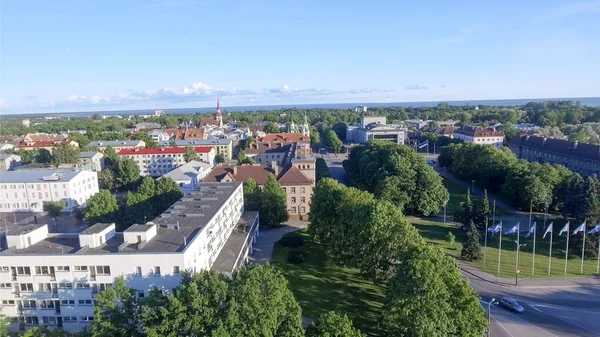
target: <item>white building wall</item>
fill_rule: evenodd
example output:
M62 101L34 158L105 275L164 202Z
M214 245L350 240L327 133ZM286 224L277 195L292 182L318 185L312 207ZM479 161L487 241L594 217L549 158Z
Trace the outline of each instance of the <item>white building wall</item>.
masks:
M66 205L64 211L70 211L79 205L84 205L88 199L99 191L97 173L89 171L81 170L74 178L69 181L41 181L33 183L0 183L0 212L42 212L44 202L53 201L64 201Z

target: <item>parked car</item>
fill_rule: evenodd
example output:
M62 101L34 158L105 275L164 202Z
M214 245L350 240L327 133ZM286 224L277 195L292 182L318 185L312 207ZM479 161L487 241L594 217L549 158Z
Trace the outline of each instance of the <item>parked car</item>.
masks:
M508 309L517 313L521 313L525 310L524 309L515 299L508 297L503 297L499 302L500 305Z

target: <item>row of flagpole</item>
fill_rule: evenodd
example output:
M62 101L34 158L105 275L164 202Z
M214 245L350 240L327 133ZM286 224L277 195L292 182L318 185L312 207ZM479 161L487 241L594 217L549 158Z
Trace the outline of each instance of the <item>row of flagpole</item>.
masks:
M484 256L484 269L485 269L487 254L487 233L499 233L499 241L498 270L498 274L500 274L502 243L502 234L508 235L513 234L517 234L517 255L516 268L515 272L519 274L519 266L518 253L520 245L520 223L518 223L505 232L503 230L502 221L490 228L489 228L486 220L486 226ZM586 231L586 220L573 231L573 236L583 231L583 239L581 257L580 273L583 274L583 268L585 252L585 248L586 232L589 234L600 233L600 223L596 225L593 229ZM559 236L566 232L567 232L567 236L565 254L565 258L564 273L567 274L570 222L567 222L563 228L559 232ZM551 272L553 229L553 222L551 222L544 232L543 239L545 239L546 235L550 233L550 245L548 271L549 276ZM537 226L537 222L535 221L524 238L528 238L532 234L534 235L533 250L533 257L532 274L535 274L535 250ZM599 237L598 247L597 268L596 273L600 273L600 235ZM495 219L491 221L493 225ZM495 200L494 202L494 209L495 207Z

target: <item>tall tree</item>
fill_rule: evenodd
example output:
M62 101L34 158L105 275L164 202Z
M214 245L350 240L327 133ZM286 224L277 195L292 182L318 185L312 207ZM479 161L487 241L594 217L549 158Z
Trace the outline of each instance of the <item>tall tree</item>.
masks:
M215 162L218 164L223 163L225 162L225 158L224 154L220 153L215 156Z
M130 188L134 184L140 179L140 170L138 165L133 159L128 158L122 159L117 162L117 179L121 187Z
M463 224L463 228L464 230L468 230L470 222L474 222L475 214L473 205L470 194L470 190L468 189L467 188L467 193L464 201L461 206L462 209L460 215L460 220Z
M288 219L287 206L287 197L285 191L282 189L274 175L270 174L262 190L259 194L260 198L258 205L261 219L260 224L267 227L273 226L282 223Z
M478 229L481 230L485 228L485 223L489 220L491 213L490 206L488 198L487 189L484 189L484 193L483 197L478 204L474 208L475 215L474 220Z
M99 182L103 185L103 187L109 190L113 190L116 186L116 181L115 174L113 170L109 168L105 168L100 172L98 172L98 178Z
M45 202L43 206L43 210L48 213L51 217L55 218L61 215L64 207L65 207L65 203L62 201L48 201L50 202Z
M172 178L168 177L164 177L159 179L156 185L155 202L154 207L158 210L158 214L162 213L162 212L184 196L179 186Z
M110 191L103 189L89 198L86 203L84 214L86 219L90 224L101 223L108 223L113 222L118 218L119 205L115 196Z
M87 146L90 142L90 140L87 136L82 134L78 132L73 132L69 134L69 139L70 139L78 143L80 149L87 147Z
M140 308L135 290L126 286L123 276L119 276L115 281L114 287L110 287L95 296L97 304L94 308L94 313L95 317L91 327L93 337L102 337L106 336L121 337L142 337L143 334L139 327L141 326L140 317Z
M279 127L278 127L277 123L270 123L266 125L265 126L263 131L266 133L279 133L280 131Z
M186 146L185 148L184 157L185 162L189 162L193 160L198 161L200 161L200 159L199 155L195 152L194 148L190 146Z
M260 196L258 195L259 191L255 180L252 178L248 178L244 183L244 206L246 210L251 211L257 211L259 206L258 204Z
M53 146L52 155L52 164L57 167L62 164L74 164L78 162L79 158L79 148L65 143L61 143Z
M118 159L118 155L114 149L114 148L109 146L105 148L104 153L105 165L110 168L115 167L117 164Z
M331 147L334 152L335 153L339 153L344 145L337 135L332 129L327 129L325 132L325 136L327 144Z
M36 151L35 158L35 162L38 163L51 163L51 162L53 158L51 153L48 149L41 148Z
M461 252L461 258L468 261L478 260L481 254L481 250L480 239L481 239L479 230L476 227L472 220L469 220L468 225L468 231L466 237L466 241L463 245Z
M155 180L152 178L147 176L143 178L138 190L138 194L139 193L148 197L149 198L155 195L156 191L156 187Z
M367 337L353 326L352 322L345 314L341 315L333 311L329 311L320 316L308 326L305 337Z

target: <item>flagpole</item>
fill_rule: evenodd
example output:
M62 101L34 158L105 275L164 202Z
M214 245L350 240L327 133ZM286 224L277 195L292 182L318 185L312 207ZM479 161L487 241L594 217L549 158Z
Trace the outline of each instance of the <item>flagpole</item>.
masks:
M498 264L498 275L500 275L500 265L501 257L502 239L502 235L503 231L502 220L500 223L501 226L500 227L499 245L499 249Z
M495 216L496 202L494 198L493 203L493 209L492 220L492 224L495 224Z
M553 231L553 227L552 230L550 232L550 249L549 258L548 271L548 275L552 274L551 273L551 269L552 253L552 249ZM552 222L550 225L553 226Z
M535 275L535 237L537 234L537 222L533 224L535 226L533 230L533 261L531 265L531 275Z
M585 247L586 231L586 221L584 221L583 226L583 241L582 248L581 261L580 270L580 274L583 274L583 269L584 257Z
M600 274L600 232L596 232L598 233L598 246L597 263L597 274Z
M486 263L487 249L487 245L488 227L488 218L486 217L485 227L485 231L484 248L484 271L486 268Z
M568 257L568 248L569 244L570 230L570 225L567 230L567 239L566 243L565 260L565 264L564 273L566 276L567 271Z
M520 222L518 222L517 227L517 247L516 266L515 272L516 278L516 280L518 280L519 262L520 243ZM516 281L515 284L516 286L518 283L518 281Z

